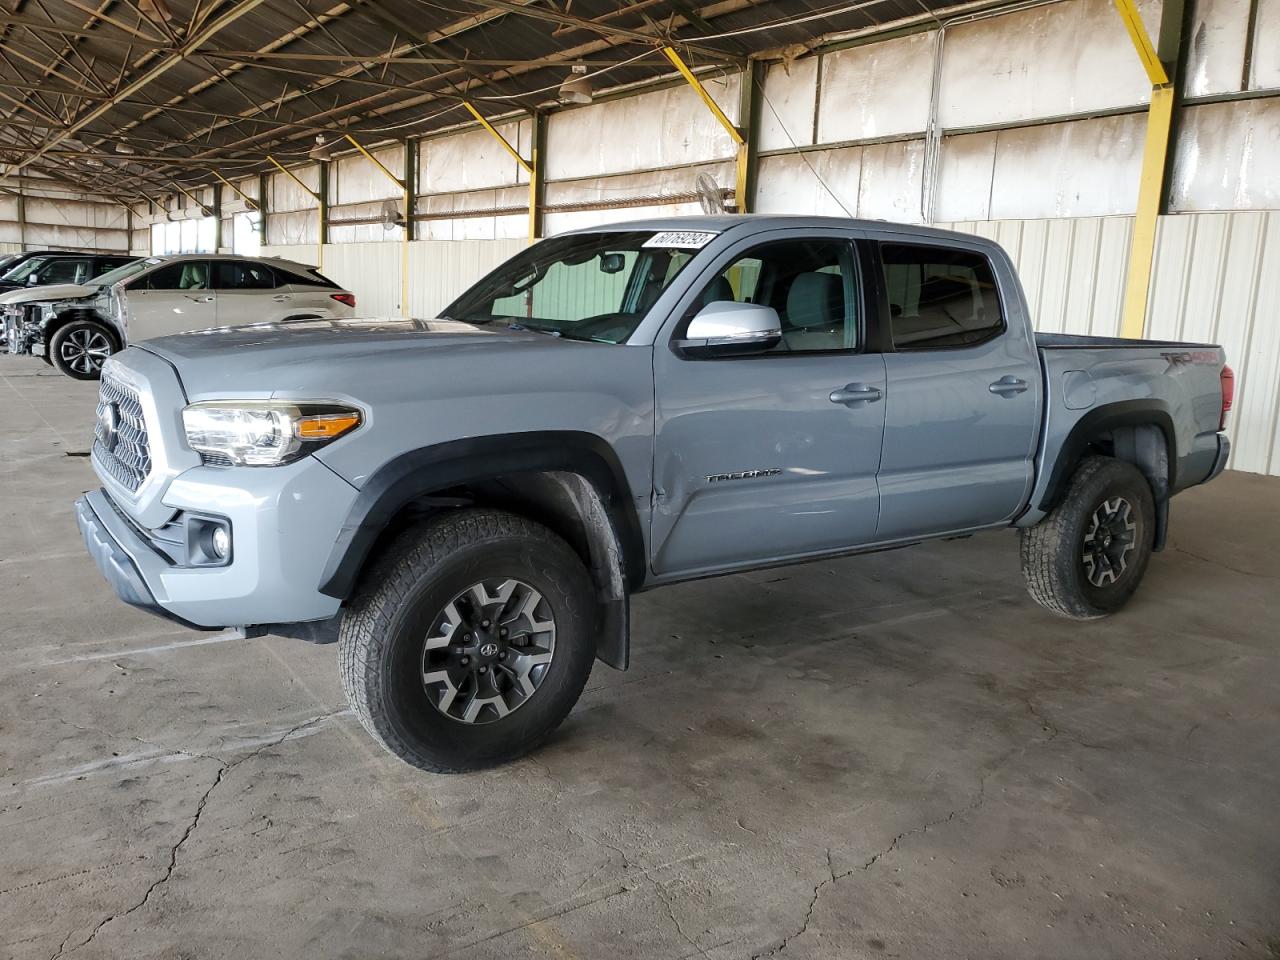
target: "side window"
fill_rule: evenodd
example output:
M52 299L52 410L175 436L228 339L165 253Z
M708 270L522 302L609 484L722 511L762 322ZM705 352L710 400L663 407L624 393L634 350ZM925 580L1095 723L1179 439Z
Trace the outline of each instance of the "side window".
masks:
M780 318L783 337L775 352L814 352L848 350L858 347L858 287L850 243L838 240L814 239L775 242L757 247L737 257L707 284L695 302L693 313L712 302L727 301L761 304L775 308Z
M91 259L57 258L48 262L38 274L38 282L42 284L69 283L80 283L89 278L92 263Z
M209 263L202 261L183 261L162 267L142 278L139 284L143 289L158 290L200 290L209 289Z
M890 312L890 328L895 351L956 348L980 343L999 335L1005 327L995 278L988 258L982 254L954 248L899 244L881 244L880 248Z
M277 284L274 274L270 267L263 264L245 261L218 261L213 264L214 272L214 288L220 290L242 290L273 289Z

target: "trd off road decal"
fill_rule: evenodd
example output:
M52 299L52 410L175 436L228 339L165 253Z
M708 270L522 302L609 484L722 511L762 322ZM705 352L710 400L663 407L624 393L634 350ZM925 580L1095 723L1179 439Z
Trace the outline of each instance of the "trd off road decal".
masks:
M1218 352L1211 350L1196 350L1192 351L1170 351L1162 352L1161 356L1165 359L1168 365L1165 372L1167 373L1179 367L1191 364L1217 364L1219 360Z
M706 475L705 479L709 483L716 483L726 481L776 476L782 473L781 468L767 468L760 469L710 475Z

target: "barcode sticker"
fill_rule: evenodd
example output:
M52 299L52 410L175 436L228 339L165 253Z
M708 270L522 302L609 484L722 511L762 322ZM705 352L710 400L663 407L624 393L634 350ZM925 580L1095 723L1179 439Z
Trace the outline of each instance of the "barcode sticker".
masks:
M656 234L641 246L649 248L701 249L718 235L714 233L695 231L665 231Z

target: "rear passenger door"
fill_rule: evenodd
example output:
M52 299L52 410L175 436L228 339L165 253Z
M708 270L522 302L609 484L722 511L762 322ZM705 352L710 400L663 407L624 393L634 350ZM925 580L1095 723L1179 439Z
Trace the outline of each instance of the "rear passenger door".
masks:
M223 326L280 320L290 315L291 305L286 294L277 294L278 282L274 271L268 265L252 261L220 260L213 263L214 288L217 296L217 324Z
M1020 509L1031 486L1041 404L1037 355L1020 299L1000 295L1017 283L1006 260L993 261L982 246L970 247L881 240L876 251L883 285L881 308L888 335L884 344L887 382L885 437L879 476L881 507L877 540L892 540L992 525L1008 520Z

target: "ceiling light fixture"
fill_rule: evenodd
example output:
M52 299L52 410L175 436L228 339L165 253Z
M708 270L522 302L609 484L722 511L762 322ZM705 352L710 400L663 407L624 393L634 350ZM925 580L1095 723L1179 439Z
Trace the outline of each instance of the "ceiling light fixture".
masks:
M570 75L562 84L559 89L558 97L561 103L585 104L593 101L593 86L590 80L586 75L587 67L581 63L572 66Z
M315 144L310 150L308 154L310 159L318 161L328 161L332 158L333 147L327 143L326 138L323 134L317 134L315 140Z

